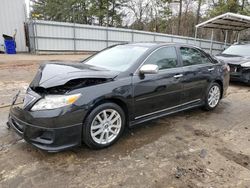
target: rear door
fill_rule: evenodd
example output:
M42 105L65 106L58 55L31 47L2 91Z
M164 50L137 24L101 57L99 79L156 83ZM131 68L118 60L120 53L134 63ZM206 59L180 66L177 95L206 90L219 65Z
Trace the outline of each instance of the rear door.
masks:
M213 74L215 70L212 61L205 53L200 50L199 49L185 46L179 48L179 50L182 62L183 70L183 77L182 81L183 85L183 92L181 96L181 103L187 103L198 102L203 99L207 88L213 77Z
M172 107L176 106L180 104L180 99L182 88L181 80L182 74L182 69L179 65L178 57L174 46L162 47L156 50L150 55L148 57L143 64L155 64L159 66L159 72L156 74L143 74L145 75L136 74L133 76L134 98L134 103L135 109L134 114L137 120L138 118L145 117L159 113Z

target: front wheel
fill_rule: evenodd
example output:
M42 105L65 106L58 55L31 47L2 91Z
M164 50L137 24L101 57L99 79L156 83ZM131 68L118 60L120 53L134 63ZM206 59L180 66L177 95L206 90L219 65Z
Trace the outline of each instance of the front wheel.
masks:
M83 126L83 140L85 144L91 148L95 149L99 149L107 147L111 145L117 141L119 139L123 132L125 125L125 116L124 112L121 107L116 104L112 103L105 103L96 107L88 116Z
M206 95L205 104L205 106L204 106L206 110L212 110L218 106L216 105L218 105L221 98L221 86L217 83L212 83L208 88Z

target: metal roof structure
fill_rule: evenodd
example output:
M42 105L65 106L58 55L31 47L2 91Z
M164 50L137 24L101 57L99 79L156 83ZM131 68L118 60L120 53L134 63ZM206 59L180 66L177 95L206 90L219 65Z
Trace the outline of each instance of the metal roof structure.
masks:
M226 31L225 38L224 47L226 47L227 43L227 39L228 31L234 31L238 32L238 41L239 43L240 31L242 31L250 28L250 16L248 16L232 13L228 12L228 13L223 14L215 17L206 21L196 25L195 28L195 39L197 38L197 34L198 28L203 28L212 29L210 51L211 51L213 44L213 30L216 29L224 30Z
M219 29L226 30L241 31L250 28L250 16L248 16L232 13L228 12L228 13L223 14L208 20L195 26L197 28L202 28Z

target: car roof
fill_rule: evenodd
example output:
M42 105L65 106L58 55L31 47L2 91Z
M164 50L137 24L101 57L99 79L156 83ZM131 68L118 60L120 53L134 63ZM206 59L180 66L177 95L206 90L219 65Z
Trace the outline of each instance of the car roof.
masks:
M196 48L201 49L200 47L193 45L182 43L165 42L133 42L131 43L127 43L119 44L117 45L122 45L137 46L151 48L155 48L168 45L182 46L186 46Z

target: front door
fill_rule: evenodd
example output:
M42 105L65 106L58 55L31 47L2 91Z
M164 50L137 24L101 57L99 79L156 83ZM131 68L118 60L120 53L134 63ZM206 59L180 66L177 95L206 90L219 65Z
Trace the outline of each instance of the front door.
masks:
M152 115L163 112L168 109L176 106L180 104L180 99L182 88L181 79L182 81L182 69L179 65L176 51L175 47L161 47L155 51L145 60L144 64L154 64L158 65L160 71L156 74L146 74L142 75L138 73L133 76L134 102L134 113L135 119L143 118Z

